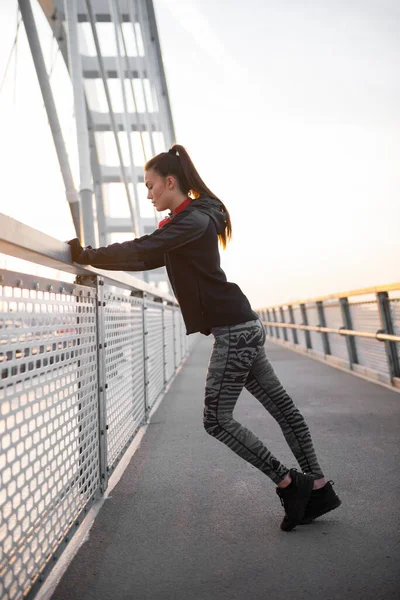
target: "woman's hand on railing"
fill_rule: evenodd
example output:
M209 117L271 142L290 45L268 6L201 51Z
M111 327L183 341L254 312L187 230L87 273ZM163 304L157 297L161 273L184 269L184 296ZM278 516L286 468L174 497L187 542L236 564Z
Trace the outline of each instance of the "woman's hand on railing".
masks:
M81 245L79 238L74 238L65 242L71 246L71 257L73 262L75 262L84 248ZM92 249L90 245L85 248Z

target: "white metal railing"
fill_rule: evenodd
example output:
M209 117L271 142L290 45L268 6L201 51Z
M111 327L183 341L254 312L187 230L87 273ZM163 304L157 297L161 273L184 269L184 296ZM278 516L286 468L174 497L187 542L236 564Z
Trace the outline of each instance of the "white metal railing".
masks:
M142 425L147 423L150 410L163 394L199 335L187 336L179 307L173 297L129 274L81 267L70 262L69 246L0 214L0 251L75 275L73 283L9 270L0 272L0 560L0 599L15 600L34 596L92 505L107 489L108 479Z
M262 320L271 339L296 348L302 349L313 355L372 379L400 389L400 283L386 285L341 293L259 309L257 312ZM292 341L288 339L291 331Z

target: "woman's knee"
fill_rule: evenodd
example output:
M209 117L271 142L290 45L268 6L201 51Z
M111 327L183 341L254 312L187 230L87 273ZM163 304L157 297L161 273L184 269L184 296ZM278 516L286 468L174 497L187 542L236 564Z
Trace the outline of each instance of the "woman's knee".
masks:
M204 428L206 432L210 435L214 437L216 437L222 432L222 428L218 423L207 421L203 421Z
M218 436L223 430L221 423L218 419L216 414L209 411L205 408L203 418L203 425L206 432L210 435L214 437Z
M217 427L218 427L218 423L216 419L216 418L209 414L205 411L203 419L203 424L205 431L211 435L214 435Z

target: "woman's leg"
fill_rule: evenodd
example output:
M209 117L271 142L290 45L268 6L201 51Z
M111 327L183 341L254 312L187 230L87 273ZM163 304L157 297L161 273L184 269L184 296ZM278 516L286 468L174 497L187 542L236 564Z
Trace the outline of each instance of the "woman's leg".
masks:
M256 397L277 421L289 446L297 460L303 472L313 474L315 479L324 479L323 473L316 456L309 429L302 415L288 394L283 387L266 355L265 349L263 344L254 360L247 376L245 387L252 395ZM314 487L319 487L317 483ZM320 482L325 483L325 480Z
M265 340L264 328L259 320L255 320L231 326L213 328L212 332L215 337L214 344L208 367L205 390L204 425L206 431L215 438L224 443L242 458L259 469L273 480L277 484L282 481L289 472L288 468L278 461L257 437L245 427L232 418L232 414L239 395L247 380L251 366L263 347Z

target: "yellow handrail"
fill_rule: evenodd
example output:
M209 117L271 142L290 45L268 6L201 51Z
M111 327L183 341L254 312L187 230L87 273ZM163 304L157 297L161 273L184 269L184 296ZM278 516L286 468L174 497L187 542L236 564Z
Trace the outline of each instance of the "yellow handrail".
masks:
M375 333L365 332L350 330L344 328L336 329L326 327L310 326L296 324L266 321L262 321L263 324L269 326L287 328L304 330L320 332L333 333L341 335L347 335L370 338L385 341L385 340L389 341L400 342L400 336L392 335L384 333L379 330Z
M371 294L380 292L400 290L400 282L391 284L377 286L344 292L340 292L324 296L293 301L283 303L276 305L261 308L257 310L266 310L288 306L295 305L314 303L321 301L323 301L344 298L361 295Z

